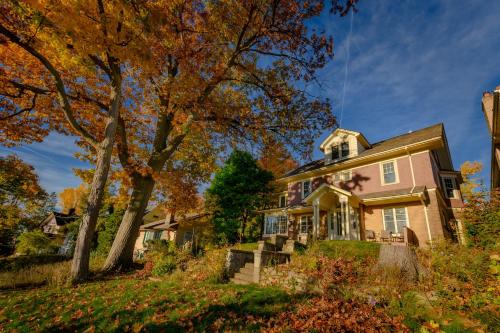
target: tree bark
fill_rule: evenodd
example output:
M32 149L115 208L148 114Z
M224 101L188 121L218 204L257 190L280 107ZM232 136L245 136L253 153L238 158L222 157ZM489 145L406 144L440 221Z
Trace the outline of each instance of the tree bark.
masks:
M81 223L76 243L71 270L72 282L77 283L86 280L89 273L89 262L90 258L91 242L94 235L96 225L105 190L106 181L108 176L118 123L119 113L121 106L121 76L119 67L114 64L110 66L113 70L111 97L112 101L105 129L104 138L96 148L97 152L97 161L91 186L91 190L87 202L87 207Z
M89 196L87 202L87 206L80 227L74 253L71 270L72 279L74 283L78 283L87 279L89 271L90 249L101 205L110 164L112 146L111 142L110 147L106 147L97 153L97 162Z
M144 177L136 176L133 185L133 190L128 203L127 209L124 215L103 268L106 272L128 269L133 263L133 253L135 242L138 236L143 217L156 181L151 177Z

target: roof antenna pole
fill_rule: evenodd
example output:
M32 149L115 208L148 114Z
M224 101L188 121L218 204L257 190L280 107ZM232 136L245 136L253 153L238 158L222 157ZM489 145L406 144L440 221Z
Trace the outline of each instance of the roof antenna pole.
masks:
M342 96L341 103L341 111L339 119L339 127L343 126L342 125L342 122L344 107L345 96L349 73L350 50L350 45L353 26L353 11L351 10L350 26L350 30L348 35L347 38L346 55L345 68L344 79Z

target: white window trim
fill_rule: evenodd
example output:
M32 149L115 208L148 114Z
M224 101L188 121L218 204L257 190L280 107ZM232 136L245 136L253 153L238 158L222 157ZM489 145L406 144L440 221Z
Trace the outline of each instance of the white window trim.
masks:
M408 212L408 207L394 206L390 207L385 207L381 209L382 218L383 222L383 226L384 230L388 230L386 228L386 224L384 210L387 209L391 209L393 214L394 221L395 227L397 233L401 233L403 231L399 231L397 225L396 215L395 210L397 208L403 208L405 209L406 221L406 225L408 228L412 228L410 226L410 222Z
M300 215L298 218L298 231L299 235L308 235L308 233L303 233L301 230L302 217L311 217L311 227L314 222L313 219L314 219L313 215L309 214L303 214L305 215Z
M335 172L330 174L330 176L332 183L335 182L347 182L343 180L341 176L342 173L349 173L349 180L346 181L351 181L353 176L353 170L355 169L348 169L344 170L339 170ZM335 180L335 178L338 173L339 177L339 180Z
M441 180L444 194L447 199L457 199L456 191L457 189L457 184L456 177L450 176L441 176ZM449 179L452 181L453 187L453 196L449 197L446 188L445 179Z
M265 216L264 227L263 236L271 236L276 234L277 235L288 235L288 231L289 229L288 225L289 223L288 216L286 215L279 214L277 215L267 215ZM267 221L267 217L271 217L269 216L273 216L277 218L280 216L284 216L286 219L286 229L285 233L281 233L277 232L278 233L272 234L266 233L267 229L266 227ZM278 226L277 229L278 230L279 230ZM277 220L276 222L278 222Z
M309 178L311 179L307 179L300 182L301 184L301 198L303 199L307 197L305 196L304 195L304 183L306 182L310 182L310 186L309 191L310 191L308 195L310 195L313 191L312 186L313 188L313 178Z
M379 166L381 181L381 186L390 185L398 184L400 181L399 176L397 159L392 159L394 160L387 160L380 162L379 161ZM393 163L395 174L395 182L390 183L386 183L385 181L384 174L383 165L391 162Z

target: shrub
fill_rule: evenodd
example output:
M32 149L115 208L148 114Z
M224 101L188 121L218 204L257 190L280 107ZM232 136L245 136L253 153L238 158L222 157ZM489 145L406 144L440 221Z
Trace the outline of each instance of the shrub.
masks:
M189 260L193 258L190 248L178 249L174 242L163 240L152 240L147 243L147 251L145 257L147 267L151 267L151 274L157 276L169 274L173 272L177 268L185 270Z
M18 242L16 248L16 252L20 254L28 255L39 254L51 254L56 252L58 248L50 238L40 230L34 230L36 231L25 232L21 234L18 238Z
M173 256L167 256L162 258L161 258L155 262L153 267L152 270L152 275L157 276L161 276L166 275L171 273L175 270L177 265L176 266L175 257Z
M123 211L116 211L112 213L100 218L99 225L97 241L97 246L96 251L98 254L105 255L109 252L122 219L123 215Z
M489 193L480 193L470 198L465 207L463 215L466 231L466 233L469 245L477 247L498 249L500 247L498 234L500 234L500 191L498 190Z

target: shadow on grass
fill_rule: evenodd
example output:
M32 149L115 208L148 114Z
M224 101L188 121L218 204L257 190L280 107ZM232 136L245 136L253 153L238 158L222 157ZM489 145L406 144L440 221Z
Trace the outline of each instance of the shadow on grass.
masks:
M256 286L232 286L236 291L235 295L225 296L218 299L209 299L207 304L193 304L191 295L185 295L173 301L167 297L142 309L137 308L123 309L113 311L108 314L102 312L92 317L84 317L68 325L63 324L46 328L47 332L83 331L93 324L97 331L118 332L127 331L139 326L142 332L218 331L227 329L239 331L257 331L267 319L289 309L292 301L300 301L311 297L311 295L305 294L290 295L281 290L272 288L260 288Z

